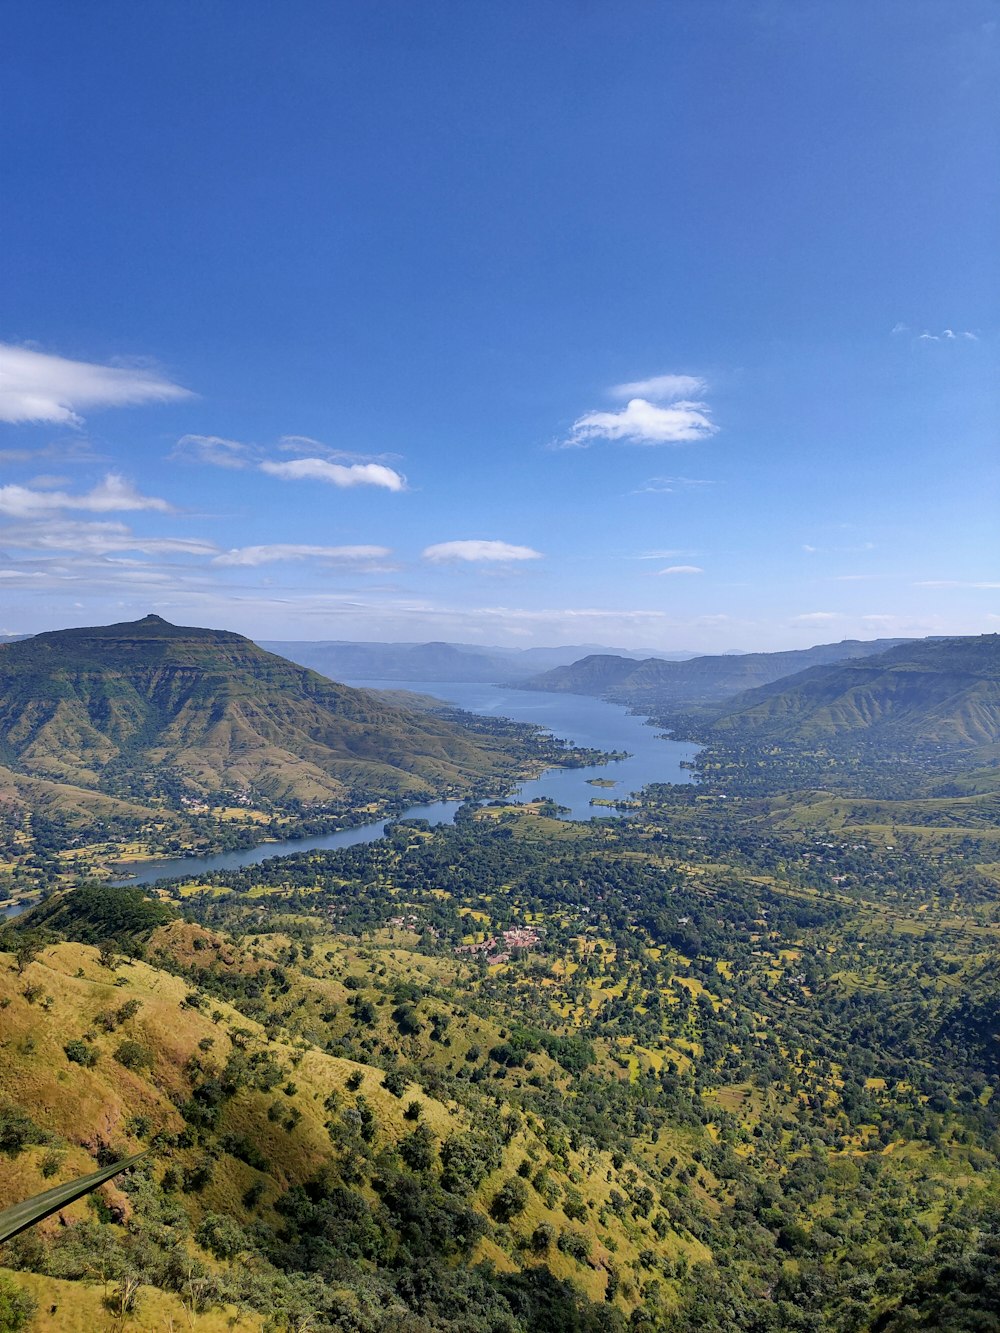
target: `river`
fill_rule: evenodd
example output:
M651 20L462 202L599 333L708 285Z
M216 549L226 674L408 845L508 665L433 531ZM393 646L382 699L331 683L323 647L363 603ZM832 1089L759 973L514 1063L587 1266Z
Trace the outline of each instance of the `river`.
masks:
M513 799L524 801L547 797L568 810L567 819L586 820L615 813L607 807L591 805L593 799L621 799L653 782L687 783L694 779L691 770L681 765L698 754L698 745L663 739L657 730L619 706L595 698L559 693L535 692L471 683L368 681L345 681L360 688L411 691L434 696L470 712L506 717L543 726L559 737L578 745L608 751L629 751L629 758L600 766L548 770L541 777L519 784ZM322 835L265 843L256 847L211 855L131 863L120 868L130 876L121 883L150 883L167 877L197 877L210 871L233 869L285 854L311 850L340 848L374 841L383 835L384 817L374 823ZM394 818L426 819L432 823L451 823L461 802L453 800L413 806ZM594 778L611 780L614 787L591 786Z

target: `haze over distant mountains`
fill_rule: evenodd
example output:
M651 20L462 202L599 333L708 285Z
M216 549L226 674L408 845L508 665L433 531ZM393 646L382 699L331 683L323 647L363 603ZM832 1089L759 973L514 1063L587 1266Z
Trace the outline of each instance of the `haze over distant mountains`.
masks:
M263 648L337 680L497 683L526 679L540 672L572 663L589 654L613 654L632 661L649 658L649 653L622 649L611 649L592 644L514 649L442 642L399 643L337 641L262 641ZM683 660L695 655L689 652L678 651L654 656L669 660Z
M520 688L594 695L628 705L653 709L726 699L748 689L770 683L810 667L877 654L906 641L898 638L866 641L849 640L805 649L771 653L753 653L695 657L681 661L666 661L650 656L637 662L622 655L593 654L567 666L559 667L523 682Z
M846 641L783 653L696 658L682 662L647 660L636 663L619 656L594 655L523 682L522 688L596 695L643 710L667 720L675 732L703 740L731 737L741 741L811 745L837 739L883 742L888 746L929 746L985 749L1000 743L1000 636L995 635L907 640Z

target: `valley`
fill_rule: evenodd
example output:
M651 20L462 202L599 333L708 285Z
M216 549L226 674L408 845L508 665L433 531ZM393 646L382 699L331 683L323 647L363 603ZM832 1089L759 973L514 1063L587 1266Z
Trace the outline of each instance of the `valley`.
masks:
M403 811L347 846L306 845L294 854L199 868L144 886L62 885L0 933L5 1062L0 1073L0 1183L22 1196L59 1174L150 1146L152 1159L88 1202L3 1247L9 1279L50 1305L71 1298L98 1318L122 1301L121 1328L184 1319L193 1327L394 1329L809 1330L892 1333L919 1327L979 1330L991 1307L999 1187L1000 887L995 770L984 747L827 747L813 736L778 742L706 729L677 771L629 781L629 761L553 773L585 794L587 818L563 819L536 779L515 799L454 801L449 824ZM620 719L638 765L674 754L656 731L611 705L583 699L577 754L608 752L597 718Z

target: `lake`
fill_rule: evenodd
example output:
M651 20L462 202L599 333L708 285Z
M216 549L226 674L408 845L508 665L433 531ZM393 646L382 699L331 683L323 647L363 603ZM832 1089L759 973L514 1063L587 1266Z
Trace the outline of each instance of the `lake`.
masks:
M512 798L523 801L547 798L568 809L567 818L582 821L615 813L606 807L591 805L592 799L621 799L653 782L685 783L694 780L692 771L681 766L699 753L699 745L663 739L658 730L622 707L594 698L561 693L533 692L482 684L347 680L347 684L366 689L407 690L436 697L470 712L504 717L545 727L557 736L578 745L607 751L628 750L629 758L599 766L549 770L540 777L520 784ZM124 883L149 883L167 877L195 877L216 870L234 869L285 854L320 849L341 848L377 840L383 833L385 818L365 826L212 855L132 863L121 868L132 873ZM455 800L413 806L394 818L426 819L433 823L450 823L462 802ZM614 781L614 788L589 785L594 777Z

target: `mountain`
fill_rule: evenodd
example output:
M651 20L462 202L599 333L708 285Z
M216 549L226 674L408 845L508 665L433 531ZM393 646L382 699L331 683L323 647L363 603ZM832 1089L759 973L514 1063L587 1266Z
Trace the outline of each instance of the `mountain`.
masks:
M636 662L620 656L592 655L568 666L561 667L523 682L520 688L596 695L617 702L654 709L702 703L729 698L743 691L787 677L807 668L877 654L906 641L895 638L869 641L850 640L805 649L773 653L729 654L697 657L683 661L666 661L653 657Z
M468 649L442 642L421 644L361 642L265 642L262 646L295 662L335 679L367 680L471 682L491 683L516 673L516 668L503 655Z
M787 679L744 693L726 704L710 727L712 734L730 734L767 741L811 742L836 737L862 737L899 744L929 744L960 747L981 747L1000 743L1000 634L972 637L932 639L905 643L871 658L812 668Z
M432 716L390 704L376 694L341 685L268 652L236 633L171 625L155 615L136 622L47 633L6 645L0 653L0 762L11 775L133 796L174 787L192 795L251 789L277 803L344 797L354 786L373 796L424 794L506 770L510 762L498 742Z
M595 645L576 645L513 649L441 642L405 643L330 641L262 641L262 648L335 679L358 681L383 681L470 682L492 683L524 679L537 673L574 662L584 655L595 651ZM625 650L613 650L624 658L640 659L642 655ZM692 654L677 653L664 655L682 660ZM612 651L602 647L602 654Z

